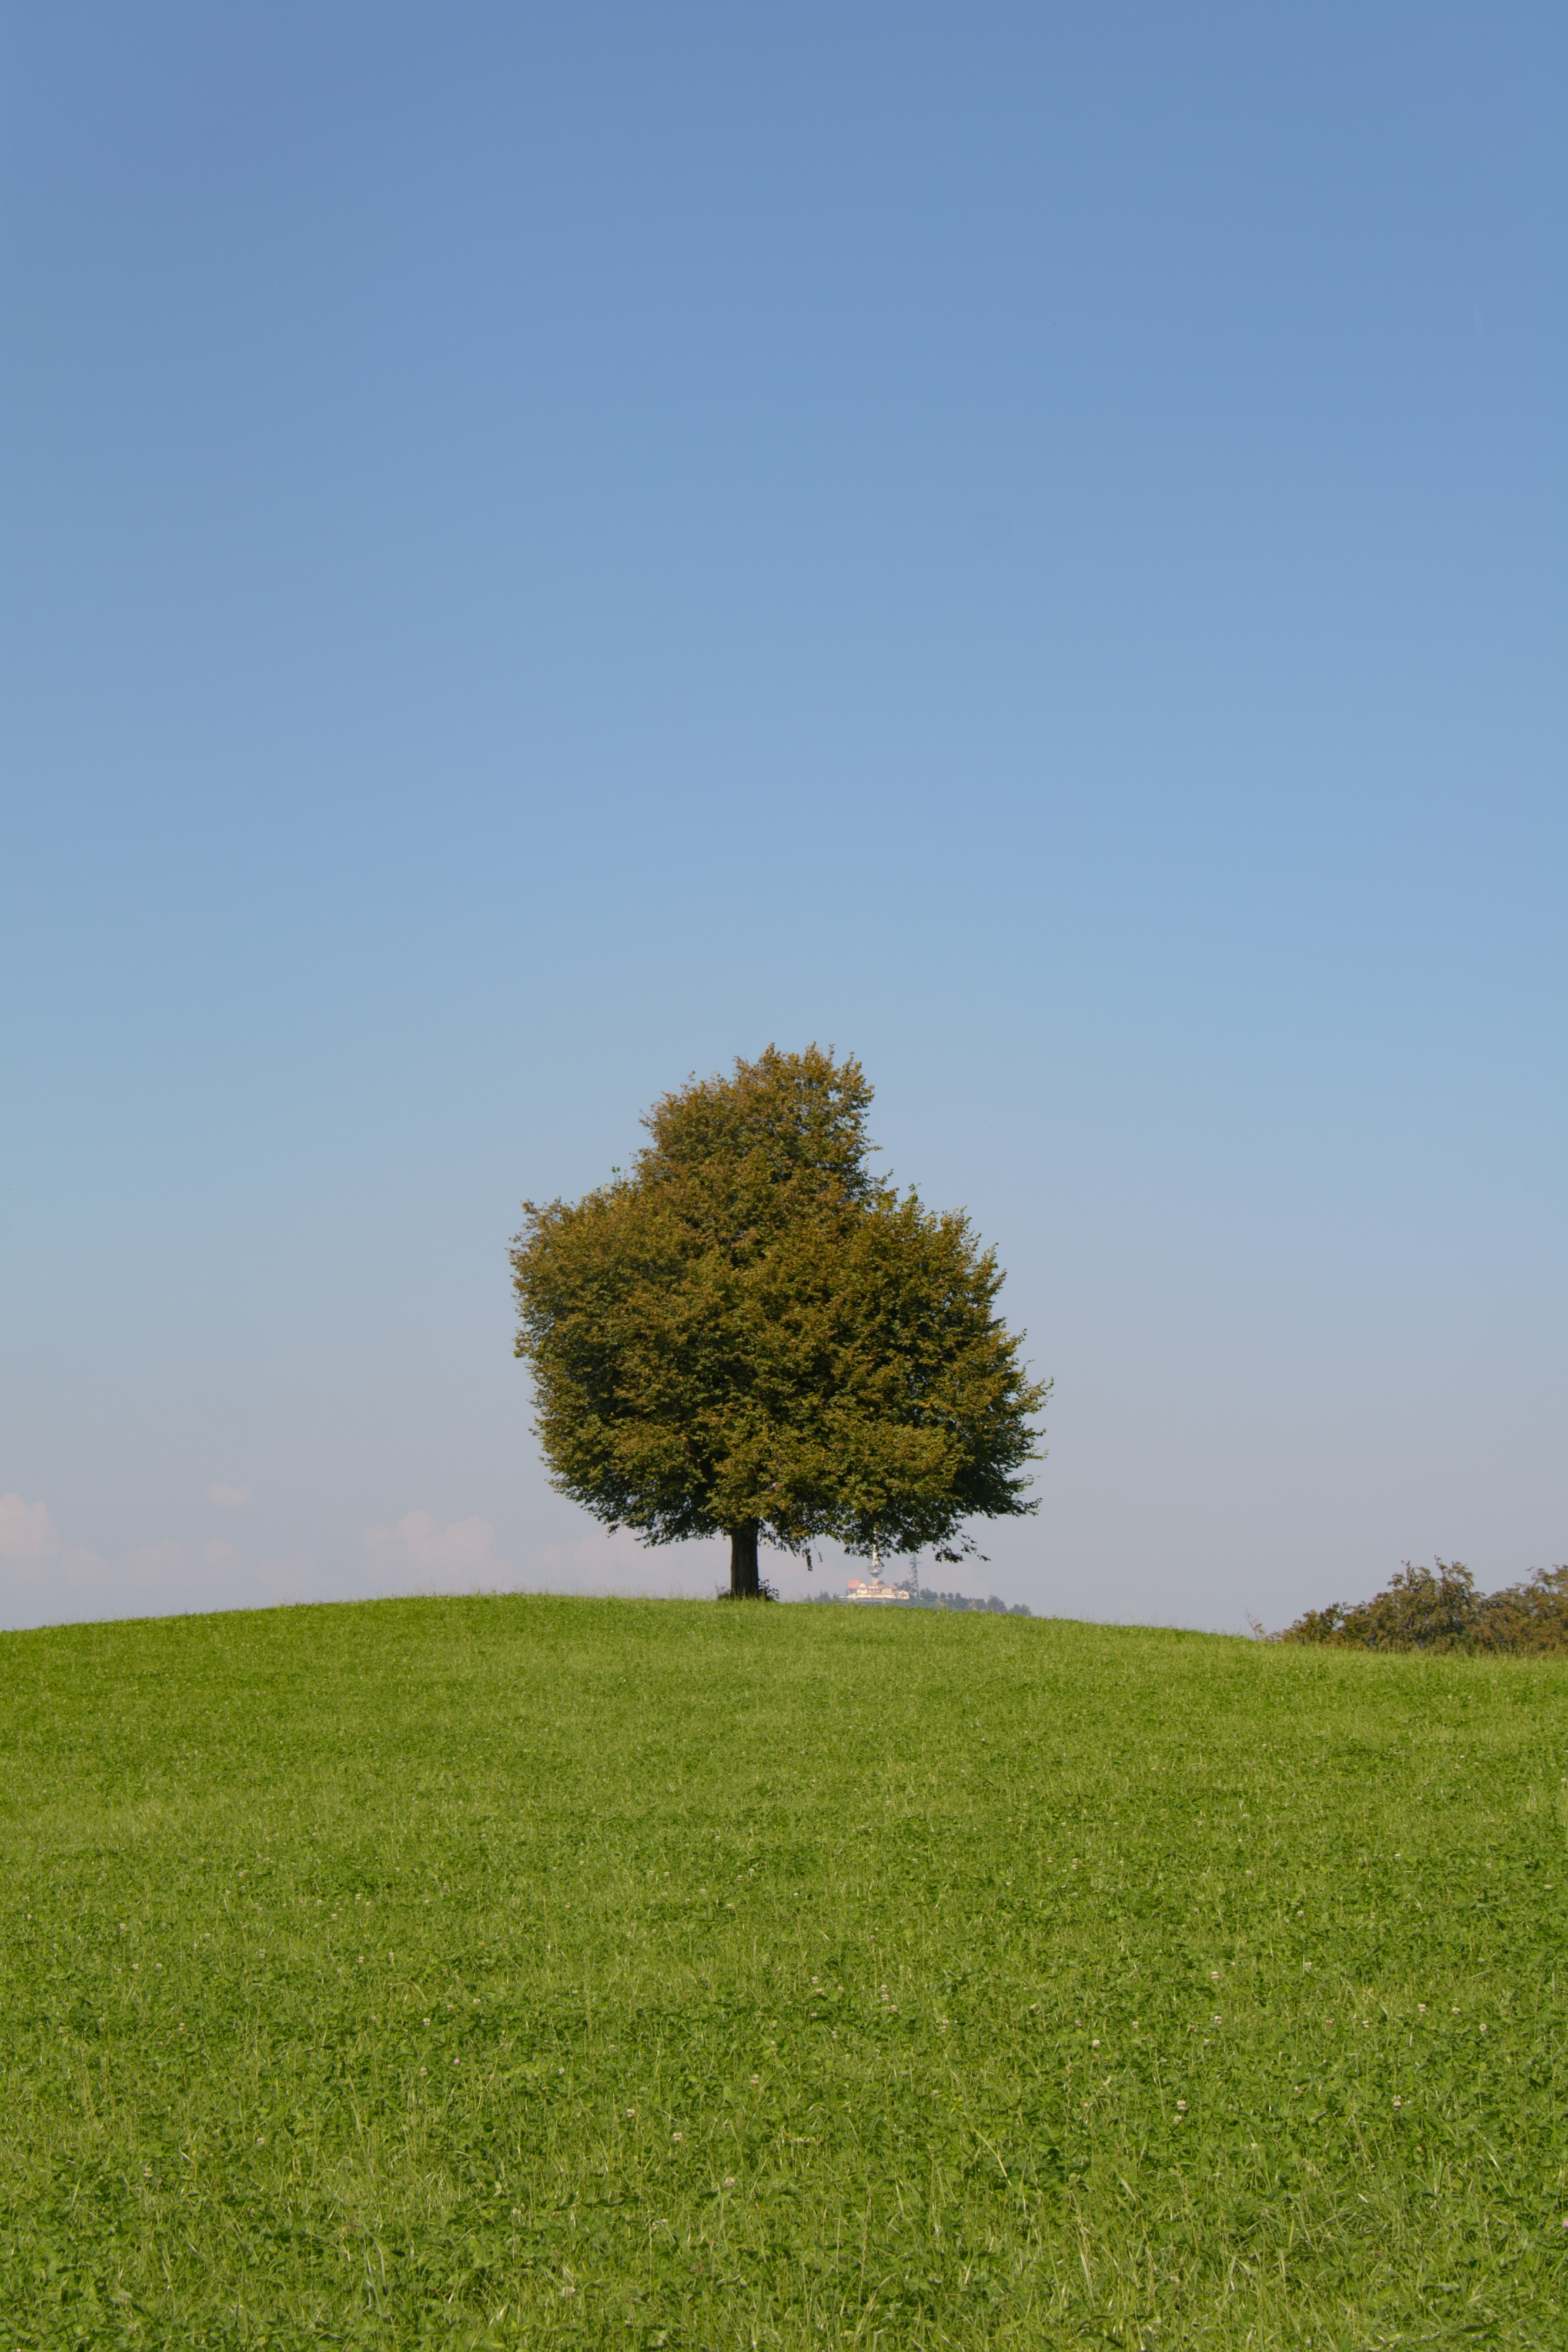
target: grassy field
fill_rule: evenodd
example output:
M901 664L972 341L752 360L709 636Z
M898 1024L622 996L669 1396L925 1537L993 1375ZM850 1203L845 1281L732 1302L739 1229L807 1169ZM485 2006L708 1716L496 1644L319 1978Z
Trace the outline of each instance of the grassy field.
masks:
M1568 2060L1563 2052L1568 1664L1351 1654L992 1616L491 1598L308 1609L0 1636L4 1972L0 2052L0 2348L45 2346L1195 2346L1568 2345Z

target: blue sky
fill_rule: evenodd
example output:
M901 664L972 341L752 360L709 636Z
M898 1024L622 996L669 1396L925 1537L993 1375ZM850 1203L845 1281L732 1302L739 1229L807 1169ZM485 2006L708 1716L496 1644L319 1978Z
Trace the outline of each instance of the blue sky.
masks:
M1460 1556L1490 1585L1564 1557L1564 256L1568 22L1553 5L636 6L61 5L12 6L4 31L5 593L0 1556L5 1622L472 1584L711 1591L707 1548L640 1553L549 1493L512 1354L505 1250L521 1197L579 1192L630 1156L655 1095L767 1044L836 1043L866 1063L887 1164L936 1205L965 1202L1010 1272L1004 1304L1054 1389L1038 1519L993 1530L968 1585L1045 1610L1233 1627L1375 1589L1405 1557Z

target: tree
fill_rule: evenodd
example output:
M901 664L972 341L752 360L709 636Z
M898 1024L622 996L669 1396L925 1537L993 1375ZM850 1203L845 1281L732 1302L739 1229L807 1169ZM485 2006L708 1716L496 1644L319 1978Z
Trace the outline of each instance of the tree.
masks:
M962 1213L934 1213L871 1172L865 1120L873 1092L856 1060L768 1049L758 1060L664 1096L643 1120L651 1139L632 1169L577 1202L528 1202L511 1252L519 1318L516 1349L533 1371L538 1433L556 1487L612 1527L629 1526L652 1544L722 1532L730 1538L732 1594L757 1596L760 1539L798 1554L831 1537L855 1554L911 1552L933 1545L948 1560L973 1548L959 1531L966 1517L1030 1514L1022 1466L1040 1452L1031 1424L1050 1390L1030 1381L994 1305L1003 1277Z

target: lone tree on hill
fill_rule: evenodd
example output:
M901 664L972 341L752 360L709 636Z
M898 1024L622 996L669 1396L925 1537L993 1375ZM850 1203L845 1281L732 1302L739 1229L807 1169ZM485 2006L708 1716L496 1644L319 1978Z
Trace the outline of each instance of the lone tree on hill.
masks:
M511 1253L519 1317L516 1352L531 1366L538 1410L536 1423L557 1490L651 1543L727 1533L732 1595L758 1596L759 1539L797 1554L830 1536L855 1554L912 1552L930 1545L949 1561L973 1548L959 1533L964 1518L1030 1514L1022 1466L1040 1452L1030 1423L1050 1391L1030 1381L994 1305L1003 1276L961 1213L934 1213L871 1172L865 1119L873 1092L856 1060L768 1049L757 1060L664 1097L643 1121L651 1138L632 1169L575 1202L528 1203Z

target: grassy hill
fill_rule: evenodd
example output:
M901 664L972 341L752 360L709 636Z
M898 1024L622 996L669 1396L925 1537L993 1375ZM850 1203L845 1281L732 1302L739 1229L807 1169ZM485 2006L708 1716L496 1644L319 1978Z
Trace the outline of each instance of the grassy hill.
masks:
M1568 2056L1563 2050L1568 1664L1372 1656L984 1615L488 1598L287 1611L1 1636L0 2312L9 2346L1186 2346L1568 2344Z

